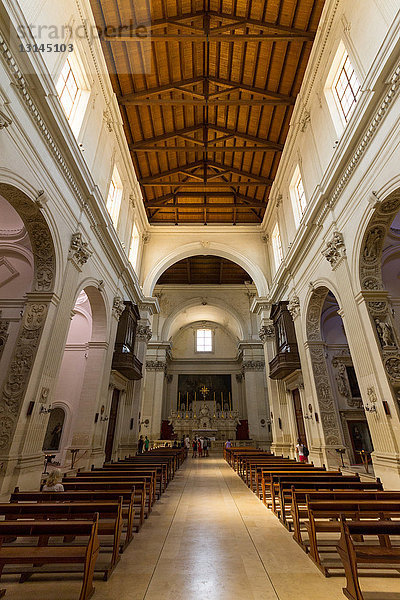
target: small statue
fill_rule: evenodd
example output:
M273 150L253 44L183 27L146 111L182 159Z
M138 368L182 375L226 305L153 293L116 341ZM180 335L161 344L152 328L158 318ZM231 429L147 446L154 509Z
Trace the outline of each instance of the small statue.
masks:
M391 347L395 346L395 340L394 342L393 332L390 324L385 321L380 321L379 318L375 318L375 322L377 331L382 347Z

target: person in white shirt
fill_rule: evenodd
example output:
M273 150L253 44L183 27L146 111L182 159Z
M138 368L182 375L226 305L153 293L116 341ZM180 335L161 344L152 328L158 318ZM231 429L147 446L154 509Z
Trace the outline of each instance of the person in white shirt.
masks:
M297 441L298 442L296 446L296 453L298 454L299 462L306 462L306 457L304 453L304 446L299 438Z
M60 469L56 469L50 473L48 477L44 486L43 485L42 491L53 492L64 492L64 487L61 482L62 476Z

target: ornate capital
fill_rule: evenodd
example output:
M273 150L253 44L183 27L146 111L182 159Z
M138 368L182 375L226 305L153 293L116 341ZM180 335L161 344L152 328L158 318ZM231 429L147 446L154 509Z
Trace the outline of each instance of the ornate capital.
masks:
M136 335L137 339L141 341L145 341L147 342L151 339L152 335L152 332L149 326L145 325L139 325L137 326Z
M0 130L6 128L10 125L11 125L12 121L5 113L0 110Z
M275 330L274 325L270 324L272 325L265 325L261 327L259 333L259 337L264 344L267 340L275 337Z
M298 296L292 296L289 301L287 308L291 315L293 319L297 318L300 314L300 301Z
M236 380L239 384L240 382L241 384L243 377L242 373L236 373Z
M84 241L81 233L77 232L72 235L70 246L69 255L69 260L75 263L76 266L81 267L87 263L93 252L90 248L88 242Z
M337 267L341 261L346 255L346 250L344 241L343 234L337 231L333 235L332 239L328 242L326 248L322 251L322 255L327 259L333 269Z
M146 370L162 371L166 371L167 363L164 361L149 360L147 361L146 362Z
M244 372L249 371L263 371L265 366L265 365L264 361L248 360L247 361L243 361L242 367L242 371Z
M118 321L125 309L125 305L122 298L119 296L115 296L114 298L112 310L113 314Z

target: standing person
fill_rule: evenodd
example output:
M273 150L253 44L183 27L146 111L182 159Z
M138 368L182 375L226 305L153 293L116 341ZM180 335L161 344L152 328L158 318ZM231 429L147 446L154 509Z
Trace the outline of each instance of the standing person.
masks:
M190 447L190 441L189 436L186 436L184 440L184 447L188 450Z
M225 444L225 448L231 448L232 446L231 440L229 439L228 439Z
M298 456L298 459L300 463L306 462L306 458L304 454L304 446L301 441L300 438L298 438L296 447L295 449Z
M149 451L149 448L150 442L146 434L144 442L144 448L145 452Z
M209 456L208 451L208 441L207 437L205 437L203 443L203 449L204 457L208 457Z
M199 438L198 443L198 456L201 457L202 457L202 438Z
M198 445L197 440L195 437L192 443L192 447L193 451L192 454L192 458L196 458L197 456L197 449Z
M144 443L143 436L141 435L138 441L138 454L142 454L143 453L143 449Z

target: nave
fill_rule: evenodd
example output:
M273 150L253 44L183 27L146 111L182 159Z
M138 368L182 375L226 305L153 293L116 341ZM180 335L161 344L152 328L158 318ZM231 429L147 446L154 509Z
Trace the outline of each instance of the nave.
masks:
M174 479L154 507L151 515L122 556L121 562L108 583L95 578L95 600L195 600L203 598L210 600L256 600L292 600L297 597L306 600L343 600L344 577L325 578L294 541L289 533L220 456L214 455L207 459L188 459L177 472ZM21 598L21 591L27 599L70 600L78 597L81 583L58 577L53 580L40 581L37 575L31 582L10 584L6 579L7 597L12 600ZM366 600L399 600L399 579L363 577L362 586Z

